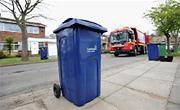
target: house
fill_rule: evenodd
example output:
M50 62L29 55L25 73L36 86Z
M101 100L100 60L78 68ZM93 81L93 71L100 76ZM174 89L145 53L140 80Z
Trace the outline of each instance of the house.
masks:
M39 53L39 49L42 47L47 47L48 49L48 56L57 56L57 52L56 39L55 40L56 36L54 35L50 35L52 36L45 37L45 29L46 25L40 23L32 22L27 22L27 26L28 44L28 49L31 53L32 55L37 54ZM4 41L7 36L9 36L13 37L14 40L13 49L14 52L20 51L22 47L22 38L21 31L19 27L16 23L15 20L7 18L0 17L0 51L4 51L4 49L5 41Z
M13 37L14 41L13 47L15 48L12 48L16 51L21 50L22 41L22 37L20 28L19 27L13 19L0 17L0 50L1 52L4 48L5 40L4 42L5 38L5 37L9 36ZM44 38L45 36L45 29L46 25L40 23L32 22L27 22L27 33L28 37L35 38Z
M149 35L151 40L149 41L152 43L166 43L167 45L167 38L164 36L159 36L151 34L152 35ZM173 49L175 45L175 38L174 37L170 37L169 39L170 43L170 49ZM178 46L180 46L180 37L178 37L177 40Z
M153 43L166 43L166 37L164 36L159 36L152 34L147 36L151 37L150 38L150 42Z
M107 35L103 34L101 37L101 50L103 51L107 51L108 49L109 42L108 38L109 40L109 35Z

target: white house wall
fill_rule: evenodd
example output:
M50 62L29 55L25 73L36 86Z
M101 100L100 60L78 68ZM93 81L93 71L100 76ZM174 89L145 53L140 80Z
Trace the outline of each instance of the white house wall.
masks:
M48 42L48 55L51 56L57 56L57 52L56 39L41 38L28 38L28 50L30 50L32 54L38 54L39 50L39 42Z
M38 54L39 48L39 42L35 41L30 41L28 46L29 48L29 49L33 55L36 54Z

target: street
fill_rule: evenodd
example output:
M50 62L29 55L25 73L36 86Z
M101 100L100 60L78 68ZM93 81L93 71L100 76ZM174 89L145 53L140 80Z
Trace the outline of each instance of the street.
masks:
M40 88L47 85L52 85L53 83L58 81L58 73L57 62L51 62L47 63L40 63L34 64L20 65L4 67L0 67L0 88L1 86L0 93L0 97L8 95L13 95L13 93L20 93L21 91L25 91L27 92L32 90L33 89ZM147 58L147 56L145 55L140 55L135 57L131 56L126 56L114 57L114 55L108 54L102 54L101 62L102 74L109 74L105 72L107 71L114 68L119 68L129 64L145 61Z

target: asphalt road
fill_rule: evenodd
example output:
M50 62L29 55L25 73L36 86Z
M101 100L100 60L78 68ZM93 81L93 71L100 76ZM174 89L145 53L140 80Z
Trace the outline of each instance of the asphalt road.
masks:
M15 93L18 93L24 91L29 91L34 88L40 88L47 85L52 84L58 81L58 73L57 62L50 62L48 63L40 63L34 64L20 65L4 67L0 67L0 97L11 95ZM102 73L103 75L103 72L113 68L119 68L126 65L140 61L143 61L147 59L147 56L145 55L141 55L134 57L130 56L132 57L127 56L115 57L113 55L107 54L103 54L101 59L101 63Z

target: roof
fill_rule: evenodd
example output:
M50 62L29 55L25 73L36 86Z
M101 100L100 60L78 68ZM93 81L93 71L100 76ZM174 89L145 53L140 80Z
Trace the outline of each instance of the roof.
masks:
M118 32L120 32L126 30L131 30L132 27L126 27L128 26L125 27L116 29L112 31L113 33Z
M47 42L56 43L56 39L48 38L36 38L28 37L28 41L31 42Z
M16 21L13 19L8 18L0 17L0 22L7 23L11 23L16 24ZM30 26L44 27L46 27L46 25L41 23L33 22L27 22L27 25Z

